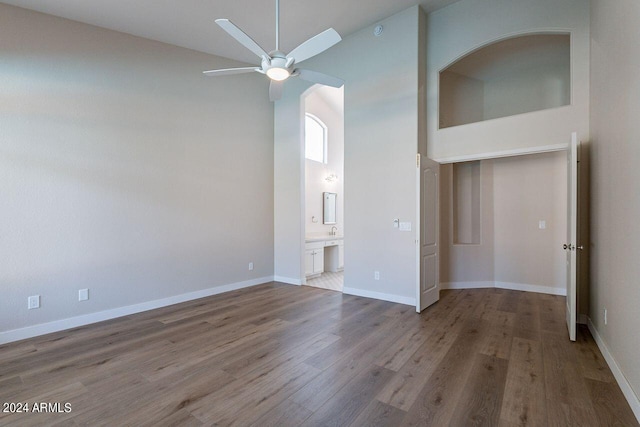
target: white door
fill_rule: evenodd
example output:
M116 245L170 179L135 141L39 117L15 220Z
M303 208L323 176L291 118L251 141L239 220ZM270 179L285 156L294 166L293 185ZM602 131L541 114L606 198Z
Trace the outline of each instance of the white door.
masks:
M563 246L566 252L567 276L566 284L567 288L566 297L566 318L569 335L571 341L576 341L577 305L577 216L578 172L578 149L579 143L576 132L572 133L571 144L567 152L567 238L566 242Z
M417 160L419 202L419 221L417 241L418 245L418 278L416 311L420 312L439 300L439 259L438 255L439 243L439 163L425 157L418 155Z

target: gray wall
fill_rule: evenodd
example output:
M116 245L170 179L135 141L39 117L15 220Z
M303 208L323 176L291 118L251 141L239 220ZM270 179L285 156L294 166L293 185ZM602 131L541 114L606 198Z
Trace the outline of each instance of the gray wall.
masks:
M0 332L235 283L273 276L273 109L267 95L267 82L257 74L215 79L203 77L202 70L235 65L232 61L9 6L0 4L0 195ZM41 309L27 311L27 296L41 294ZM90 288L90 301L78 303L79 288ZM253 261L256 269L248 271L248 262Z
M427 126L429 142L428 149L429 157L444 163L473 159L497 157L501 155L518 154L535 151L548 151L549 146L555 147L570 143L571 132L577 131L581 140L588 140L589 124L589 0L462 0L428 14L427 55ZM470 52L489 43L517 35L546 31L571 32L571 105L557 108L443 129L438 129L438 79L440 71Z
M566 239L567 222L566 159L566 152L547 153L498 159L493 160L494 224L494 270L496 282L516 283L560 289L566 288L566 252L561 248ZM539 229L539 220L545 220L546 229Z
M599 334L634 391L636 414L640 415L640 365L638 361L640 312L640 265L638 258L640 243L640 200L638 196L640 147L640 53L640 3L634 0L605 1L593 0L591 28L591 96L591 203L592 207L590 248L592 255L590 317ZM603 310L608 308L608 324L604 325Z
M345 80L344 98L345 106L345 241L345 291L415 304L416 282L416 175L415 158L418 148L418 33L420 9L416 6L382 21L384 32L380 37L373 36L373 25L348 37L325 53L304 63L304 67L335 75ZM303 109L299 97L310 86L296 80L287 86L282 100L277 103L275 116L275 277L299 284L302 272L302 249L304 224L302 220L302 173L301 116ZM413 232L400 232L392 226L394 217L414 225ZM374 281L374 270L380 271L380 281Z

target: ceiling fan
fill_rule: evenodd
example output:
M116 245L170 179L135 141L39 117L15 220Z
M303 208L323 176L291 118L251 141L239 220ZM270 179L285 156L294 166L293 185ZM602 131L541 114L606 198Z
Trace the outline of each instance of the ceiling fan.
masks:
M332 27L302 43L286 55L279 50L279 0L276 0L276 42L275 49L269 54L250 37L228 19L217 19L215 22L230 35L240 43L261 58L261 65L257 67L246 67L212 70L202 72L208 76L217 76L255 72L266 74L270 79L269 95L272 102L281 99L284 82L287 78L297 76L304 80L311 82L338 88L344 85L344 81L338 78L321 73L295 67L300 63L326 50L342 40L340 36Z

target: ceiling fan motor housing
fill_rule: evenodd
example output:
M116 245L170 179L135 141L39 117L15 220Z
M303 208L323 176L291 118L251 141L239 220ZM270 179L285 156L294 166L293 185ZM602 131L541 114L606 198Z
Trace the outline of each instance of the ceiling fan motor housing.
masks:
M263 57L261 65L262 71L268 75L272 79L278 81L284 80L293 74L293 67L295 60L292 58L287 59L283 52L277 51L270 52L270 57Z

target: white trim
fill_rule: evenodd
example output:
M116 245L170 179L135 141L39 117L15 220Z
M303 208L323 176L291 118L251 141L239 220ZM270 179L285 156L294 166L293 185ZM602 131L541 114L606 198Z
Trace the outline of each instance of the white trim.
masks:
M417 170L416 175L416 223L415 232L416 254L416 285L415 283L416 291L415 305L417 314L421 312L421 282L422 278L421 265L421 226L422 214L421 210L422 206L422 181L421 177L422 173L422 155L418 152L416 155ZM439 204L437 208L439 209Z
M440 284L441 289L467 289L490 288L496 288L513 290L531 292L554 295L566 296L566 288L560 287L551 287L538 285L493 281L481 281L473 282L445 282Z
M568 147L568 144L557 144L553 145L522 148L492 152L486 152L474 154L464 155L432 159L442 164L479 160L483 160L496 158L509 157L523 155L542 153L560 151L566 151Z
M266 283L273 281L273 276L258 278L215 287L156 300L141 303L112 309L45 323L7 331L0 332L0 344L8 343L86 325L155 309L193 300Z
M501 282L495 281L495 287L497 288L513 290L531 292L554 295L566 296L566 288L562 287L554 287L537 285L516 283L508 282Z
M588 327L593 337L605 359L632 410L637 420L640 422L640 400L627 380L615 359L609 350L605 342L600 335L592 321L591 318L588 318Z
M343 287L343 294L358 296L375 299L397 303L412 306L416 306L416 299L411 297L404 297L396 295L377 292L353 288L347 287Z
M298 285L298 286L302 285L302 281L299 279L292 278L281 276L273 276L273 281L279 282L292 285Z

